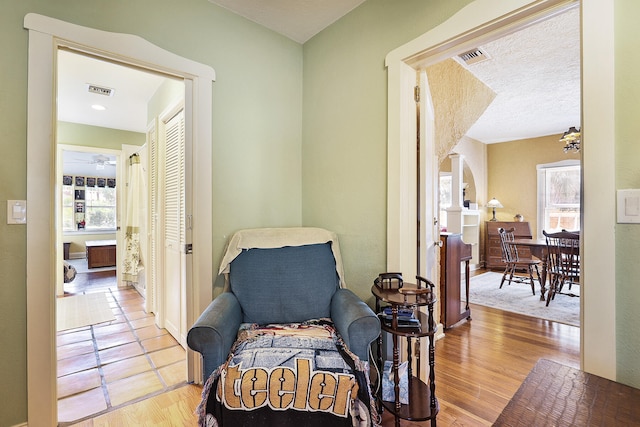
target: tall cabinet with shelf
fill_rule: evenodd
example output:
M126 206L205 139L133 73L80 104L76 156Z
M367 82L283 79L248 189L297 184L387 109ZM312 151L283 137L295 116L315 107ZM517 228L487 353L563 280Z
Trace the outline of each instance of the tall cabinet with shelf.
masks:
M477 210L462 210L462 230L461 232L464 243L471 245L472 251L472 256L469 262L472 265L478 265L480 262L479 256L480 248L480 212Z
M480 262L480 212L477 208L477 204L465 204L464 198L463 181L464 156L460 154L451 154L449 157L451 161L451 196L450 205L446 210L446 230L441 230L448 232L461 235L463 242L472 246L472 256L469 262L471 266L479 266ZM476 207L476 209L469 209L469 206Z
M447 209L448 224L447 231L456 234L460 234L464 243L471 245L472 249L472 256L469 262L473 267L480 263L479 255L480 249L480 211L463 208L461 209Z

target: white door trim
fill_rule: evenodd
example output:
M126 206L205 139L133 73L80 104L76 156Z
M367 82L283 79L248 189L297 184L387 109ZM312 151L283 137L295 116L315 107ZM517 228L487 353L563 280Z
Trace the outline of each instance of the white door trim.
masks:
M615 156L614 83L614 34L613 3L608 0L592 0L581 3L582 37L582 100L583 158L582 247L584 295L581 299L581 363L584 370L611 379L616 379L615 234ZM407 242L412 243L407 234L412 231L405 226L414 213L403 202L408 190L401 185L410 181L410 174L416 173L404 165L410 165L406 134L406 106L401 97L402 83L418 69L450 57L462 50L478 46L480 41L500 37L539 20L580 4L577 0L475 0L442 24L389 53L386 59L388 71L388 265L401 267L410 262L406 249ZM591 292L597 292L597 296L590 297ZM603 202L605 196L610 202Z
M29 207L27 218L27 355L28 421L30 425L45 426L57 426L56 375L55 290L55 221L53 196L55 187L55 92L56 52L59 46L66 46L120 62L153 69L180 77L190 82L191 93L187 88L185 111L189 117L187 137L193 140L193 159L194 191L198 196L193 203L193 225L198 230L193 235L193 294L187 307L188 321L192 323L212 299L212 177L211 170L212 156L211 131L212 109L212 83L215 78L215 71L210 67L173 54L135 35L105 32L30 13L25 16L24 27L29 30L27 138L27 199ZM189 379L198 380L199 358L192 352L188 352Z

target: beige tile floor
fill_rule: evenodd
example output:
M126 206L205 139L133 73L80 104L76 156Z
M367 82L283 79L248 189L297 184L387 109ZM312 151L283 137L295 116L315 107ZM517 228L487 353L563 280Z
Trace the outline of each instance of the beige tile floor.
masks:
M58 378L58 420L61 427L85 418L109 412L113 409L136 402L146 397L170 390L185 384L186 372L185 351L168 332L155 326L153 314L147 314L144 310L144 300L134 288L117 289L114 276L108 279L112 273L89 273L96 276L96 281L91 286L91 277L77 277L81 283L69 287L72 293L87 292L106 292L116 320L95 325L59 332L57 336Z

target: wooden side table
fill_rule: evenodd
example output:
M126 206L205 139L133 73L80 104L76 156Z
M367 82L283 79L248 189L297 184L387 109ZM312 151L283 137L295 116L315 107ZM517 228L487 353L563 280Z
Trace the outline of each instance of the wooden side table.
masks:
M394 395L394 401L382 401L382 380L381 378L378 396L379 405L394 415L396 427L400 427L400 419L415 421L431 420L431 427L436 427L436 417L439 411L439 405L435 395L435 333L437 328L433 316L433 308L436 301L433 282L417 276L417 284L404 283L399 273L382 273L372 287L372 293L376 299L376 311L380 317L382 330L390 333L393 343L393 357L392 364ZM399 346L399 337L407 337L408 385L408 404L401 403L398 369L400 363ZM428 337L428 379L426 383L420 379L420 371L421 361L419 341L420 337ZM398 316L399 309L411 309L419 321L419 325L403 325ZM378 365L381 373L384 365L382 358L382 336L378 340ZM416 374L412 369L412 344L415 344L416 355ZM391 317L389 320L383 313L383 307L391 307ZM418 309L424 306L428 307L426 315Z

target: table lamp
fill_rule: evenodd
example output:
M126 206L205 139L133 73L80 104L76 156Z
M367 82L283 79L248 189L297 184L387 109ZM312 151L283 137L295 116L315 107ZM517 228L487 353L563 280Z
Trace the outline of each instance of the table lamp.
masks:
M497 199L493 198L487 203L486 207L491 208L492 208L493 214L492 220L491 218L490 221L497 221L496 216L496 208L503 208L503 206Z

